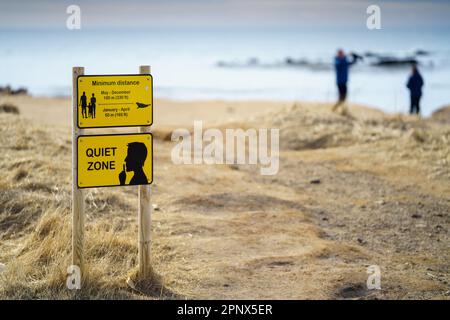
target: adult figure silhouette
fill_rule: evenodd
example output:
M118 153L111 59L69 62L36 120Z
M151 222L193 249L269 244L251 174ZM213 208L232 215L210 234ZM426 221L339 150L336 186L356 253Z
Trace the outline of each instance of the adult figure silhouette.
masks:
M123 169L119 174L119 180L121 185L125 185L126 181L127 172L133 171L134 174L130 181L129 185L147 184L148 180L143 170L144 163L147 157L147 148L145 144L140 142L133 142L128 144L127 155L125 159L125 164L123 165Z
M95 118L96 108L96 99L94 93L93 93L91 98L90 101L92 110L91 113L91 117L94 118Z
M80 103L82 110L82 116L83 118L87 118L87 98L85 92L83 92L82 96L80 98Z

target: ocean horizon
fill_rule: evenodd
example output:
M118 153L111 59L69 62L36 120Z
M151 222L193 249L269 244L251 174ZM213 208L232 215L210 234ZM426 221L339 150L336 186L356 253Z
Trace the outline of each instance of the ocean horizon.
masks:
M3 44L0 51L0 86L26 87L31 95L44 96L71 96L71 66L84 66L87 74L127 74L137 72L139 65L151 64L154 81L154 97L181 100L250 100L315 101L331 102L336 100L335 76L332 63L336 50L341 47L347 52L352 51L364 56L364 60L351 68L348 101L375 107L387 112L409 112L409 95L405 86L410 70L409 65L381 66L374 64L374 56L386 57L398 59L416 58L425 81L422 109L424 115L428 116L437 109L450 103L450 42L448 38L449 30L430 28L422 30L401 29L383 30L353 29L349 28L319 29L278 28L264 29L224 28L208 29L190 28L186 29L170 28L159 29L134 28L116 29L84 29L73 31L62 29L0 29L0 40Z

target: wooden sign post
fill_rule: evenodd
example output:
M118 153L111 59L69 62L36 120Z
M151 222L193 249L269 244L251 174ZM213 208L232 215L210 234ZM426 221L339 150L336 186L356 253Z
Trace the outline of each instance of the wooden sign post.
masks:
M133 75L111 76L121 78L116 81L101 81L109 76L84 76L84 67L73 67L72 134L72 265L78 266L83 278L85 270L84 250L85 206L83 188L88 187L110 186L130 184L139 184L138 191L138 261L139 267L138 278L142 280L151 277L150 251L151 247L151 219L150 184L153 179L153 146L150 126L152 122L153 106L152 78L150 74L150 66L140 66L139 76ZM110 164L114 159L114 164L104 168L110 170L117 170L116 163L126 158L123 168L119 175L110 171L104 176L96 176L85 166L85 162L78 163L85 155L89 158L94 154L88 144L98 146L106 141L113 146L99 148L107 151L95 155L99 157L109 156ZM84 135L84 128L107 127L110 126L135 126L139 127L140 134L111 135L97 135L97 139L91 135ZM126 161L134 161L129 152L142 154L142 159L138 161L143 170L138 177L135 171L131 181L127 182L127 172L132 171L136 164ZM121 90L101 90L100 86L116 86L127 86ZM86 115L87 91L91 94L89 116ZM102 108L96 112L96 108L102 105L126 106L119 111L118 107ZM145 151L136 151L136 144L140 145ZM84 150L85 154L78 155L78 150ZM128 157L124 154L128 143ZM115 102L107 103L103 100L112 100ZM108 123L107 117L111 117L112 122ZM111 158L120 155L119 160ZM151 158L146 161L147 153ZM129 143L130 136L134 142ZM83 103L80 110L80 99ZM136 117L137 112L142 115ZM119 102L127 99L127 102ZM87 77L91 80L86 82ZM119 180L115 181L117 175Z
M79 266L82 275L84 275L84 238L85 210L84 191L77 187L78 174L77 169L77 163L78 159L77 154L77 142L78 136L83 134L84 130L77 127L77 122L78 104L79 104L77 92L77 77L84 74L84 67L73 67L73 94L72 103L73 107L72 118L72 265Z
M139 208L138 211L138 234L139 276L140 278L144 279L148 278L151 274L150 252L151 248L151 194L150 185L140 185L138 193ZM140 66L139 74L151 74L150 66ZM140 127L140 133L150 133L151 131L150 127L146 126Z

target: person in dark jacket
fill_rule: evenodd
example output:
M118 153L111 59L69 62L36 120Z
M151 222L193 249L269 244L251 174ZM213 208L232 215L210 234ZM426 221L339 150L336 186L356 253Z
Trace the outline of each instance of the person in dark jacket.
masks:
M422 88L424 84L424 80L419 72L416 64L412 64L412 71L411 75L408 80L407 85L407 87L410 91L410 114L419 114L420 112L420 101L422 94Z
M339 96L337 103L333 106L332 110L335 111L341 104L345 102L347 94L347 87L349 67L357 61L358 57L356 54L351 54L352 58L351 60L347 57L342 49L339 49L335 58L334 63L336 74L336 83L338 88Z

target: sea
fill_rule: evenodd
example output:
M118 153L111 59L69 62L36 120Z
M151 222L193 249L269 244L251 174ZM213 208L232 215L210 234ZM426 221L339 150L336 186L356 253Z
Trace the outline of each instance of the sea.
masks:
M154 82L154 97L182 100L263 100L332 102L336 100L337 93L332 62L337 49L356 53L364 58L351 67L348 98L351 102L363 104L394 113L400 112L405 113L409 111L409 94L405 85L410 72L410 64L400 62L404 59L416 58L425 83L422 101L422 114L428 116L437 109L450 103L450 29L427 28L423 29L393 28L377 30L342 28L229 28L170 28L82 29L78 30L58 29L0 29L0 86L25 87L34 96L71 96L71 67L84 65L86 74L124 74L137 73L139 65L151 65ZM382 59L396 62L389 64L379 63Z

